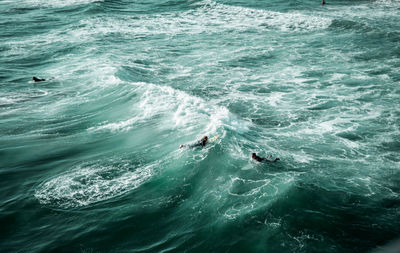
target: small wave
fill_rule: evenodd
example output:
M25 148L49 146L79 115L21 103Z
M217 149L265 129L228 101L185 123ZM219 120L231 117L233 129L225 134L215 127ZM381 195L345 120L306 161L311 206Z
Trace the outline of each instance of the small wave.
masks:
M178 34L189 34L216 33L236 31L240 32L249 30L263 33L267 30L279 30L284 32L299 31L310 31L328 28L332 20L328 18L297 13L284 13L227 5L206 1L199 7L179 13L168 13L141 15L119 18L107 16L101 16L85 18L76 23L55 29L44 37L40 34L30 36L23 40L12 41L5 44L9 49L0 53L3 57L18 56L28 54L43 54L43 48L51 48L58 44L62 45L66 42L71 48L82 47L83 43L86 51L97 50L87 46L87 43L96 41L103 36L111 35L125 38L130 40L142 37L159 35L174 36ZM71 5L88 4L99 0L93 0L47 1L37 0L25 0L32 5L61 7ZM33 49L31 45L36 45Z
M120 195L137 188L149 179L153 174L152 166L135 167L127 161L122 162L105 165L100 162L89 164L83 164L78 166L72 170L49 180L41 184L36 190L34 195L39 201L43 205L57 206L63 208L69 208L86 206L97 202L106 200Z
M127 120L114 123L105 123L102 125L96 127L92 127L88 128L88 131L92 131L94 132L99 131L108 130L114 133L119 132L125 132L130 130L134 124L138 122L139 120L139 118L135 117Z
M104 0L55 0L51 1L41 0L23 0L21 4L38 7L52 7L59 8L64 7L77 5L88 4L96 2L100 2Z
M247 179L239 177L232 177L229 182L225 185L223 191L230 195L229 200L219 208L225 218L230 219L235 219L240 216L246 215L261 208L264 208L272 203L274 199L292 187L295 174L281 174L281 175L260 179Z
M298 152L298 154L294 153L291 154L294 160L298 163L310 163L310 162L315 160L311 155L307 155L307 154L303 152L305 151L302 151Z
M261 180L248 180L239 178L235 178L233 179L232 180L232 186L229 192L231 195L240 196L250 196L258 193L265 187L270 184L270 180L269 179ZM277 190L278 189L274 189L274 193L276 194Z
M22 91L18 93L14 92L10 92L1 94L0 101L0 106L2 107L9 106L32 100L38 98L46 96L50 93L46 90L42 90L38 89L39 90L27 90L26 92L22 92Z
M211 2L181 13L166 13L136 16L131 18L118 19L107 17L99 17L82 20L79 29L74 29L73 34L69 34L65 39L88 37L89 40L93 39L93 35L117 34L131 38L134 36L141 36L163 34L170 36L184 34L219 33L225 31L237 31L256 30L262 33L266 29L278 30L286 32L295 31L310 31L328 28L331 23L331 19L318 16L314 16L298 13L282 13L258 9L253 9L244 7L232 6Z
M0 106L7 106L12 105L18 102L19 100L20 99L9 97L0 97Z
M199 131L203 133L213 133L224 124L223 122L229 121L229 111L224 107L216 106L211 104L207 104L203 99L190 95L185 92L171 88L171 87L147 83L131 83L137 88L136 91L140 94L140 99L138 103L132 105L133 115L131 118L122 120L117 122L107 122L99 126L89 128L88 131L101 131L108 130L112 132L123 132L128 131L136 124L147 121L154 117L162 118L163 124L159 124L161 128L180 129L190 133ZM236 121L232 121L233 127ZM203 128L202 130L198 128Z
M327 28L330 25L331 19L314 16L312 16L296 13L282 13L258 9L227 5L216 3L212 1L206 1L209 2L206 4L197 11L193 13L194 18L192 22L196 22L202 24L211 28L216 27L222 27L227 29L238 30L259 27L275 29L283 31L314 30Z
M378 5L379 6L387 7L394 8L392 7L396 8L400 7L400 1L396 1L392 0L393 1L381 0L377 0L373 2L375 3L374 4Z
M356 21L343 19L335 19L331 22L330 26L331 28L356 31L363 32L365 32L371 30L371 27L368 27L367 25Z

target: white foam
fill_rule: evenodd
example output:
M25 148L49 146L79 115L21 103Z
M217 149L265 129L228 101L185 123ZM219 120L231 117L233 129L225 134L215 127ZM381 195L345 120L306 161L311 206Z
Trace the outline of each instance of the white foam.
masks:
M268 96L267 100L268 100L270 105L276 107L281 100L284 94L285 93L280 92L277 92L270 94L270 96Z
M220 201L223 206L213 208L223 209L223 217L227 219L236 219L236 218L250 213L260 208L264 208L271 203L276 197L289 189L293 183L293 175L287 174L276 176L272 176L264 179L256 180L248 179L237 177L232 177L226 184L221 186L221 192L225 192L230 196L222 197L220 199L228 199L226 203Z
M48 91L40 89L27 89L29 90L25 90L18 92L9 92L0 94L0 105L4 106L8 106L20 103L25 101L29 101L33 99L38 98L45 96L46 96L50 93Z
M392 9L393 7L394 9L399 8L400 6L400 1L393 0L387 1L389 0L376 0L372 3L374 3L373 7L376 7L376 5L384 7L388 7ZM395 11L397 10L393 10Z
M230 195L239 196L250 196L258 193L265 187L270 184L271 180L267 179L261 180L249 180L236 177L231 179L231 186L229 189L229 193ZM232 192L235 187L235 185L237 185L248 188L244 191L239 193ZM277 193L277 189L275 187L274 190L275 194Z
M226 123L225 126L229 129L233 130L234 132L242 134L249 131L249 127L251 126L251 122L241 119L232 114L229 114L229 119Z
M103 36L110 34L117 34L128 39L134 39L140 36L152 36L162 34L168 36L173 36L180 34L221 33L225 32L238 31L253 30L264 33L266 29L276 29L282 31L304 31L320 29L325 29L330 25L331 20L324 17L313 16L297 13L282 13L256 9L220 4L210 1L200 2L200 7L180 13L168 13L140 15L133 17L110 17L108 14L101 17L90 17L82 20L77 24L73 24L55 29L44 36L40 34L30 36L22 41L9 41L4 44L10 48L0 53L1 56L8 57L17 55L32 54L37 50L41 53L44 48L51 47L58 43L71 45L92 42ZM72 0L66 1L58 0L54 1L34 0L27 0L23 3L29 3L33 5L61 7L71 5L86 4L98 1L99 0ZM85 51L95 50L95 48L89 48L85 46Z
M202 24L203 28L200 25L200 31L206 32L204 28L208 27L208 31L212 30L215 28L222 28L225 30L246 30L250 28L267 28L278 29L282 31L312 30L317 29L322 29L328 27L331 23L330 19L320 17L310 16L298 13L282 13L258 9L254 9L250 8L220 4L212 1L206 1L204 6L195 12L191 11L187 12L183 17L185 21L191 24Z
M158 127L162 129L171 129L191 134L201 132L201 135L208 134L213 134L228 121L228 126L235 127L236 121L231 122L232 125L229 125L229 112L226 108L210 104L200 98L190 95L185 92L177 90L167 86L163 86L147 83L132 83L136 90L140 95L139 103L131 105L133 113L131 118L116 122L107 122L99 126L89 128L88 131L93 131L108 130L114 132L120 132L129 131L136 124L150 119L156 116L160 116L162 121Z
M281 31L302 31L324 29L330 25L331 20L327 18L315 16L311 16L299 13L284 13L220 4L213 2L205 3L200 7L180 13L166 13L136 16L131 18L124 17L119 19L107 16L90 18L82 20L78 26L71 27L66 34L64 28L56 37L63 37L63 41L78 40L83 41L94 40L96 34L101 34L105 35L110 33L122 35L129 37L163 34L170 36L181 34L217 33L225 31L242 31L250 29L262 32L266 29L277 29Z
M44 0L20 0L18 1L5 1L8 3L16 3L16 2L21 6L26 6L26 5L30 6L39 7L55 7L57 8L69 6L87 4L103 1L104 0L54 0L50 1Z
M334 73L331 78L331 81L338 81L343 79L348 76L347 74L335 73Z
M79 207L88 205L115 197L137 188L151 177L153 173L153 169L151 165L147 166L134 168L128 161L123 161L117 164L104 165L100 162L91 164L82 164L71 170L47 181L41 184L36 190L34 194L41 204L46 205L57 206L62 208Z
M303 152L305 151L300 151L302 152L298 154L294 152L292 153L291 154L291 155L296 162L297 163L311 163L309 162L315 160L312 156L305 153Z
M0 97L0 105L11 105L16 103L20 100L19 99L12 97Z
M138 122L140 120L136 117L132 118L127 120L114 123L104 123L101 125L96 127L92 127L88 128L88 131L93 131L93 132L97 131L108 130L114 133L119 132L125 132L130 130L134 124Z
M399 18L398 9L400 6L400 1L390 0L375 0L362 3L357 3L353 5L349 5L344 7L340 5L338 6L331 5L325 7L329 8L329 12L324 13L333 19L342 18L345 20L353 20L367 24L364 22L368 20L375 23L378 19L378 22L382 17L386 19L389 17L392 18ZM394 28L391 26L387 26L391 29Z

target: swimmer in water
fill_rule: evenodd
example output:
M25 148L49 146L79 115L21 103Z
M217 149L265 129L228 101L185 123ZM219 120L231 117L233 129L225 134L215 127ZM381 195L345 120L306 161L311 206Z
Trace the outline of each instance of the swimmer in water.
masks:
M46 81L46 79L44 79L38 78L34 76L32 79L35 83L36 82Z
M203 147L205 146L208 140L208 137L206 136L205 135L202 139L193 144L181 144L179 147L180 149L184 147L188 147L192 148L200 146Z
M278 157L273 160L272 159L268 159L273 157L269 156L269 158L263 158L260 157L255 154L257 153L252 153L252 159L253 159L259 162L264 162L262 161L271 162L275 162L281 159L279 158Z

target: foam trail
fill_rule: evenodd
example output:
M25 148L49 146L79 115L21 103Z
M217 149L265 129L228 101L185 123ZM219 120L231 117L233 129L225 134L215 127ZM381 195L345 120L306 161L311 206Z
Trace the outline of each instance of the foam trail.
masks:
M135 189L145 182L150 179L153 174L154 164L136 168L127 161L120 161L106 166L103 161L89 164L81 164L70 171L57 176L41 184L36 190L34 194L41 204L46 205L55 206L63 208L70 208L86 206L98 202L113 198Z

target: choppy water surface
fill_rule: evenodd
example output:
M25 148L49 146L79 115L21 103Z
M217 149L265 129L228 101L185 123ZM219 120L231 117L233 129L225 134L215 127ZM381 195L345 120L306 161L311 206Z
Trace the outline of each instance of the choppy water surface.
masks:
M400 1L329 1L324 7L317 1L172 1L18 0L14 1L2 0L0 7L0 252L332 252L369 252L400 237L400 106ZM221 137L202 149L178 149L179 144L193 142L205 135ZM249 159L252 152L281 157L278 163L258 164ZM32 76L54 79L33 84Z

